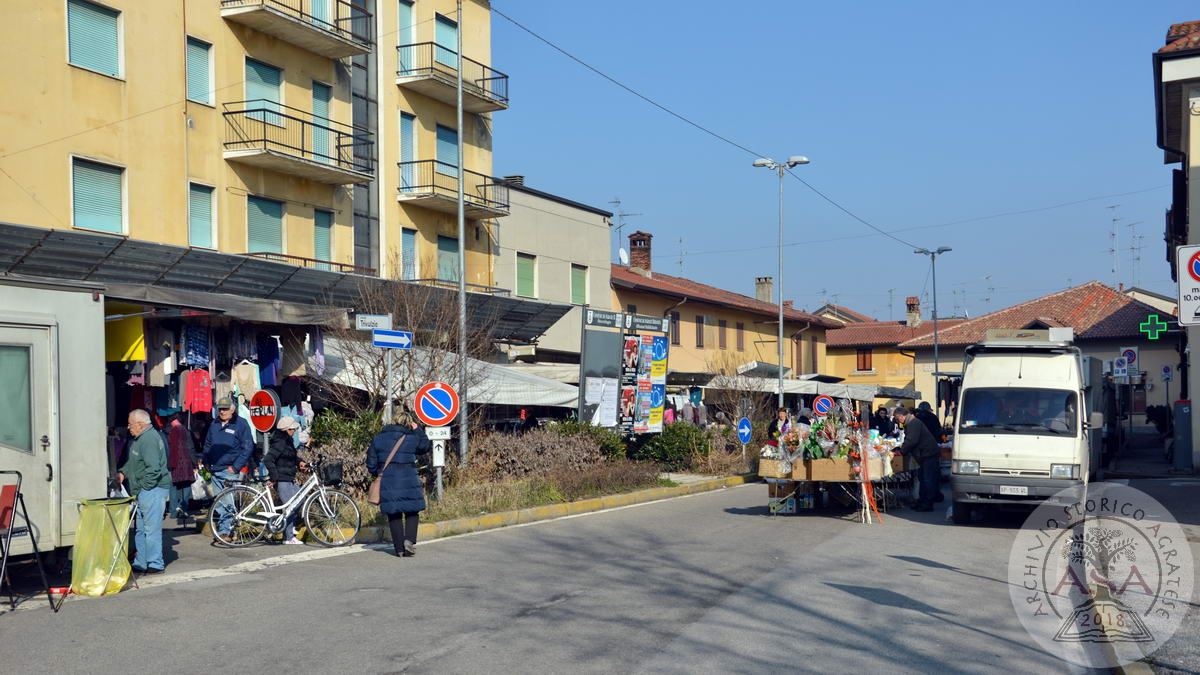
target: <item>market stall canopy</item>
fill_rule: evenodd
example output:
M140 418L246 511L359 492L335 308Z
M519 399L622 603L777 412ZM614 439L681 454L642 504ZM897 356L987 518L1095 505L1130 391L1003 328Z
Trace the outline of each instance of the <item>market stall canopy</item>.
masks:
M326 316L330 308L356 308L366 292L409 284L360 273L335 271L263 258L134 240L124 236L65 230L55 230L0 223L0 273L62 280L97 282L118 291L121 299L194 308L267 323L318 323L316 315ZM520 299L493 293L468 292L468 323L488 323L497 341L526 342L534 341L571 309L569 305ZM428 289L446 303L456 303L455 289L432 286Z
M823 395L869 402L877 398L919 399L921 395L917 391L870 385L829 383L812 380L784 380L784 394ZM755 391L767 393L776 393L779 380L741 376L729 376L717 375L703 388L742 391Z
M578 402L578 391L577 387L500 365L468 358L468 371L478 373L479 382L467 390L467 401L473 404L481 404L575 408ZM346 359L354 356L358 348L346 348L340 338L328 338L325 342L325 372L323 377L332 382L357 389L368 390L366 386L346 364ZM416 347L412 351L413 358L427 364L430 357L428 348ZM403 364L404 359L396 359L395 378L399 382L407 378L408 374Z
M533 375L565 384L577 385L579 380L580 368L577 364L541 363L510 363L499 366L505 369L514 372Z

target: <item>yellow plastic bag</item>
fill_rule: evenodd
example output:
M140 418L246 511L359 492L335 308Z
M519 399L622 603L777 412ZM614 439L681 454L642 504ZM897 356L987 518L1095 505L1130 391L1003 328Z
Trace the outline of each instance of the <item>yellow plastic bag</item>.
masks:
M132 570L128 558L129 529L132 515L134 498L82 500L73 558L71 584L72 592L78 595L93 597L118 593L128 581Z

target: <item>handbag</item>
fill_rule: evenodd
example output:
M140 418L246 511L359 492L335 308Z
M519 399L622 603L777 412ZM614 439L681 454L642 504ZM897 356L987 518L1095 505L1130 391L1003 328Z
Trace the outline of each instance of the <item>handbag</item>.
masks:
M404 437L397 440L382 467L379 474L372 482L369 487L367 501L369 504L377 506L381 503L381 483L383 474L402 444Z

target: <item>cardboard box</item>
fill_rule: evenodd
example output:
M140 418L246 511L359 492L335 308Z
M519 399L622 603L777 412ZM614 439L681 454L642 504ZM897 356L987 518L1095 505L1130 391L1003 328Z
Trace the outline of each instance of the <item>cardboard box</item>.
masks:
M796 483L789 480L781 480L768 482L768 496L773 499L778 498L783 498L791 495L795 493Z
M893 474L900 473L910 470L910 458L904 455L896 454L891 455L891 466Z
M791 497L784 499L770 499L768 504L770 512L776 514L792 514L796 513L797 507L797 501L795 497Z
M815 481L841 482L855 480L857 476L852 470L850 460L846 458L822 458L803 462L807 476L806 480Z
M758 476L766 478L789 478L791 475L791 468L786 461L780 460L760 458L759 461Z

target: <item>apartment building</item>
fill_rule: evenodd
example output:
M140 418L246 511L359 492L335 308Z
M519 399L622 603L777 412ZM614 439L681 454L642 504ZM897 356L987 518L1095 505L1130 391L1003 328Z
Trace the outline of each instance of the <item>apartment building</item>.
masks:
M2 28L4 114L0 116L0 220L41 227L123 235L137 240L273 258L312 267L354 272L352 193L355 185L371 182L375 170L370 132L352 124L351 81L347 58L374 50L374 22L369 12L345 0L211 0L147 2L136 0L13 0Z

